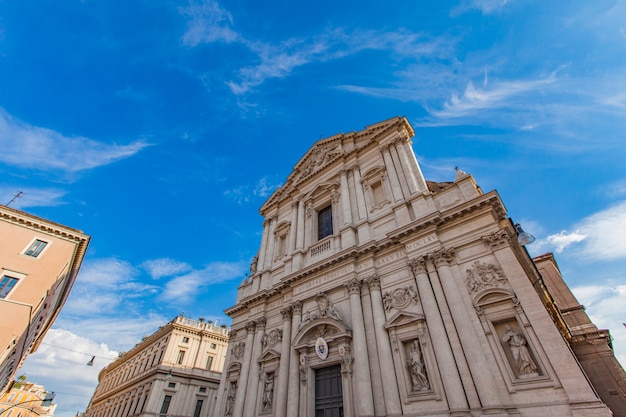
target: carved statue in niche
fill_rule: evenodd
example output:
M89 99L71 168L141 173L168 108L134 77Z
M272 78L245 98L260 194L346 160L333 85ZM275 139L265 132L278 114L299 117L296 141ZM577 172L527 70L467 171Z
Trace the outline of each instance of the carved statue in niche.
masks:
M508 344L510 350L514 360L514 366L519 375L529 375L538 374L538 369L532 358L527 346L526 338L519 332L515 332L508 325L504 327L505 331L502 341Z
M274 382L274 373L266 373L264 376L264 388L262 402L264 412L272 409L273 400Z
M234 408L237 385L236 383L231 382L230 385L227 397L225 411L225 416L231 416Z
M503 271L495 265L491 264L482 264L476 261L471 269L466 270L467 275L466 282L468 288L471 293L481 291L488 288L497 287L503 284L507 281Z
M418 340L414 340L411 344L411 348L408 354L407 364L411 378L412 387L412 391L422 391L429 390L430 386L422 357L422 355Z

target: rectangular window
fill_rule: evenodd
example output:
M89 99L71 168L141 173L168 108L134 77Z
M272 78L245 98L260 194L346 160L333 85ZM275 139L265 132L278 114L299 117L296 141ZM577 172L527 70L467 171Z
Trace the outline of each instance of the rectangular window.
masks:
M216 344L215 343L211 343L210 348L212 349L216 349Z
M25 253L25 255L37 258L41 253L48 243L44 241L37 239L36 239L28 249Z
M177 364L182 364L184 359L185 353L185 351L181 350L180 350L178 354L177 360Z
M1 278L0 283L0 298L6 298L6 297L12 289L17 283L18 279L13 277L7 276L6 275Z
M167 414L172 397L173 396L167 395L165 395L160 412L160 417L165 417Z
M212 356L208 356L206 364L206 369L209 370L210 370L212 365L213 359L213 357Z
M318 240L322 239L333 234L332 210L332 206L328 206L318 211Z
M200 393L206 393L207 389L206 387L200 387L199 390Z
M199 417L200 415L203 403L203 400L197 400L195 409L194 413L194 417Z
M176 383L172 382L169 382L168 384L168 388L174 388L176 387Z
M183 337L182 340L183 343L187 343L189 342L189 338L187 337Z

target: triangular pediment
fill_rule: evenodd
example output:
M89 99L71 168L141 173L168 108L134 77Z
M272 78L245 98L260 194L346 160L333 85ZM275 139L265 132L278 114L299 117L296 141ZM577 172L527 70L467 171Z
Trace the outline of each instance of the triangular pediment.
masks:
M261 356L258 360L258 362L267 362L278 359L281 357L280 353L273 349L269 349L264 353Z
M395 314L385 323L384 327L387 329L396 327L400 327L416 323L425 320L424 314L419 314L406 312L402 312L402 311Z
M287 179L284 185L276 190L263 205L260 210L262 215L266 215L266 211L275 203L279 202L298 191L299 184L329 166L335 161L347 158L351 153L356 152L365 147L383 140L394 132L404 130L409 137L414 136L414 131L405 117L394 117L393 118L368 126L363 130L345 134L341 133L318 141L310 148L294 167L292 172Z

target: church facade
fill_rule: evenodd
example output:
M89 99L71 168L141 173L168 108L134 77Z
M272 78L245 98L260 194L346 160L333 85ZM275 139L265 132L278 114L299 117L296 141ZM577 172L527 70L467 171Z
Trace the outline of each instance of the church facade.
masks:
M425 181L410 144L414 131L406 119L397 117L372 125L359 132L340 134L318 141L296 165L284 184L259 209L265 220L259 253L251 266L250 276L240 285L236 304L225 312L232 318L231 338L216 404L214 417L467 416L611 416L611 412L598 397L568 345L567 327L557 309L551 309L539 271L517 239L517 233L496 191L484 193L470 175L458 170L454 182L436 183Z

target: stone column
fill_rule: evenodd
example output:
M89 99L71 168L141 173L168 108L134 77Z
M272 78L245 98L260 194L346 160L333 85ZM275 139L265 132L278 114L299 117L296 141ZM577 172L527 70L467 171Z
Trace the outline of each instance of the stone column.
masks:
M292 310L290 306L281 310L283 321L283 325L282 344L277 385L277 389L275 413L275 417L286 417L287 403L287 396L288 382L291 352L291 328Z
M410 162L404 145L407 139L406 138L400 139L396 142L396 148L398 152L403 170L406 177L410 193L413 194L419 191L418 186L413 169L412 165Z
M352 346L354 354L354 378L356 389L355 395L356 399L355 415L362 417L374 417L373 393L372 393L368 354L360 292L361 290L361 283L358 279L354 278L345 285L349 293L351 315L352 317L352 327L353 335Z
M373 275L366 280L369 287L373 314L376 343L378 350L379 359L385 404L386 414L394 416L402 413L397 382L395 372L391 347L387 331L384 327L385 321L385 313L382 300L380 277Z
M348 173L348 169L342 169L340 174L341 196L341 200L343 219L343 226L352 225L352 217L348 184L348 179L347 177Z
M253 417L257 415L256 410L258 394L257 392L260 378L260 367L258 360L262 353L262 342L265 331L266 322L266 318L260 318L257 322L256 331L256 335L254 339L254 347L252 351L252 355L250 364L249 373L245 402L244 415L246 417Z
M256 327L256 322L252 321L246 324L246 328L247 334L246 338L244 354L238 382L232 416L235 417L242 417L244 410L244 403L246 395L253 348L254 346L254 334Z
M298 202L297 225L297 233L296 231L297 240L296 249L304 249L305 233L305 204L304 200L301 196Z
M505 399L500 398L501 391L495 383L491 370L495 363L495 359L492 364L487 361L486 354L489 350L477 349L481 344L464 303L458 288L466 288L459 285L459 280L454 277L450 270L449 264L453 262L455 253L453 249L442 249L431 255L440 278L441 284L448 302L451 314L467 359L468 364L482 404L484 409L501 410Z
M266 254L270 220L266 218L263 223L263 231L260 249L259 252L259 258L257 263L259 272L265 270L265 262Z
M264 267L270 267L273 263L275 254L274 253L275 243L276 239L275 232L277 220L277 215L273 215L270 221L270 225L268 237L268 249L266 254L265 263Z
M290 356L289 362L291 366L289 368L289 378L287 412L287 417L298 417L299 413L300 382L299 373L299 361L298 352L293 347L293 340L296 336L301 322L302 310L302 303L298 301L292 305L292 313L293 315L291 324L292 326L291 339L288 339L283 335L283 341L288 340L289 344Z
M465 391L456 363L450 342L447 336L440 310L427 273L425 258L418 258L409 263L415 278L417 286L419 299L422 305L434 351L448 403L448 406L451 412L467 411L469 407L464 393Z
M394 202L400 201L403 197L400 183L397 172L395 167L390 153L389 146L383 146L381 149L387 174L390 181Z
M296 201L291 204L291 211L292 209L291 218L291 224L289 230L288 248L286 252L291 255L296 248L296 234L298 219L298 202Z
M367 209L365 201L365 197L363 187L361 181L360 169L359 166L355 166L353 170L354 187L357 201L357 205L359 220L363 220L367 218Z

